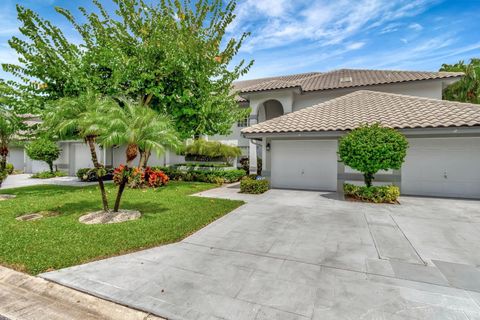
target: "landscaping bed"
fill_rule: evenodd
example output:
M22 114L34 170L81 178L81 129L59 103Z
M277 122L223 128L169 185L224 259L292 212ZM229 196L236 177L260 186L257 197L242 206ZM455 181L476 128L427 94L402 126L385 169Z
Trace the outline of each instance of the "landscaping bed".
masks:
M67 267L107 257L178 241L184 238L241 205L241 201L195 197L188 195L217 187L213 184L171 181L167 186L155 189L126 189L121 208L140 211L143 215L140 219L117 224L86 225L79 222L79 217L89 212L101 210L100 194L97 186L82 187L50 186L38 186L5 190L1 193L16 195L16 198L0 202L0 224L2 228L0 235L0 264L33 274ZM56 212L58 215L46 215L42 219L31 221L16 221L16 217L39 212ZM114 185L106 185L107 193L114 194L116 189Z
M343 188L345 197L350 200L366 202L379 203L383 203L398 204L398 198L400 195L400 191L398 187L393 185L381 186L359 186L351 184L345 183Z

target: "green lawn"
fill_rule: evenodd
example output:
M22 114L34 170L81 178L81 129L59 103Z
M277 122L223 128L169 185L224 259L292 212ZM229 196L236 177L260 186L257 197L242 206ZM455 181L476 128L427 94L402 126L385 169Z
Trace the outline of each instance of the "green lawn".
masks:
M42 186L28 187L1 191L0 193L17 194L16 198L0 202L0 264L33 274L66 267L105 257L121 254L163 244L175 242L182 239L241 205L244 202L227 200L192 197L187 195L215 187L215 184L171 182L167 187L143 190L126 189L121 208L136 209L142 212L142 219L118 224L100 225L85 225L78 222L78 218L86 212L100 210L101 206L100 194L96 186L86 187ZM15 216L47 210L60 212L58 216L47 217L36 221L16 221ZM109 200L113 203L116 188L108 184Z

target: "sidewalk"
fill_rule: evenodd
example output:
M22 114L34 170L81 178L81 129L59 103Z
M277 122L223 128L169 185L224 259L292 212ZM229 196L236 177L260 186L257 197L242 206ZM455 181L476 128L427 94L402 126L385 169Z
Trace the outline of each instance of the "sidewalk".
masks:
M96 319L109 320L161 320L161 318L94 297L87 294L52 283L43 279L31 276L0 266L0 319L23 320L62 320L66 319L79 320L92 320Z

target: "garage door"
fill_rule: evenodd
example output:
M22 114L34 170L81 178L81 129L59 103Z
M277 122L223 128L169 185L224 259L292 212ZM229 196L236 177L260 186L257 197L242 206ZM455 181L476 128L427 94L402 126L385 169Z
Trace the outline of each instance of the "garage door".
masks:
M335 191L337 182L337 140L310 141L290 140L279 140L271 142L271 185L275 188L285 188Z
M471 198L480 198L480 138L451 138L443 139L409 139L410 147L407 153L406 160L402 168L402 194L433 196L458 197Z

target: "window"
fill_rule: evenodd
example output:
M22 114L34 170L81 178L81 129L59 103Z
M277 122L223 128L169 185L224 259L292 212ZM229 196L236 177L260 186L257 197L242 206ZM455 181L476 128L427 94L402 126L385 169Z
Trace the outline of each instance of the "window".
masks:
M237 122L237 126L240 127L248 127L249 120L248 115L247 117Z

